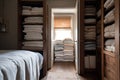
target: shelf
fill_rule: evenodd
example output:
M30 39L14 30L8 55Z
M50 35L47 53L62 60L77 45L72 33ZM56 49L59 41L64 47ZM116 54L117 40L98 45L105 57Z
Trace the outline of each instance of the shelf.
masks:
M23 25L43 25L43 23L23 23Z
M96 50L85 50L85 55L96 55Z
M106 39L115 39L115 37L103 37Z
M113 21L106 23L104 23L105 27L111 25L115 23L114 19Z
M43 17L43 14L39 14L37 15L21 15L24 17Z
M87 26L97 25L96 24L96 22L92 23L83 23Z
M43 1L39 0L33 0L31 1L25 0L21 1L20 1L22 5L30 6L28 5L32 6L36 6L41 7L43 6Z
M94 1L93 0L89 1L85 1L85 5L92 5L96 7L96 2L98 1Z
M97 40L87 39L85 39L85 42L89 41L94 42Z
M33 47L27 46L23 46L22 49L27 50L39 51L43 51L43 48L39 47Z
M104 8L105 12L105 15L113 9L116 7L114 6L113 6L108 9Z
M43 39L39 40L41 39L35 40L28 40L24 39L23 41L43 41Z
M114 57L115 57L115 53L108 51L104 50L104 54Z
M96 15L85 15L85 19L94 18L96 18Z

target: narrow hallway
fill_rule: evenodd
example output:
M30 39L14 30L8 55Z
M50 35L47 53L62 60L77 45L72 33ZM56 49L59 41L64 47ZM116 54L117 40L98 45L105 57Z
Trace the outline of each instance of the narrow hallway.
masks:
M50 71L49 69L47 76L43 79L41 80L97 80L95 75L91 75L87 76L87 74L85 77L77 75L74 64L71 62L57 62L57 64L56 62Z

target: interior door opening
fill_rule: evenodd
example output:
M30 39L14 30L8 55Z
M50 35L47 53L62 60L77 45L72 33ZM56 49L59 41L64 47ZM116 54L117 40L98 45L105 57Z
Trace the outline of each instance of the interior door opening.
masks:
M51 29L51 68L54 64L55 65L59 63L63 63L61 64L65 63L67 64L69 63L73 65L74 65L75 70L78 72L78 60L77 45L77 11L74 7L74 10L73 8L71 9L52 9L51 22L52 20Z

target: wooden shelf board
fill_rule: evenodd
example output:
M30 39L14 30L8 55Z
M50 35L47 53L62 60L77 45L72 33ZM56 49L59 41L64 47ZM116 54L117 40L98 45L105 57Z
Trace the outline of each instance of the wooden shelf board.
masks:
M43 25L43 23L23 23L23 25Z
M23 46L22 49L27 50L39 51L43 51L43 48L37 47L35 47Z
M23 17L43 17L43 14L34 15L30 14L31 15L26 15L22 14Z
M114 57L115 57L115 53L108 51L104 50L104 54Z

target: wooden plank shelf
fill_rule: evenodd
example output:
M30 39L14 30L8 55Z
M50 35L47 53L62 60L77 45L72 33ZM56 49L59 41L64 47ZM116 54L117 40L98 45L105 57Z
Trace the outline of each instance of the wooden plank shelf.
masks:
M33 47L27 46L23 46L22 49L26 50L39 51L43 51L43 48L39 47Z
M23 25L43 25L43 23L23 23Z
M39 14L35 15L37 14L31 15L33 14L28 15L30 14L26 15L23 14L22 16L25 17L43 17L43 15L41 14Z
M104 50L104 54L114 57L115 57L115 53L112 53L114 52Z

